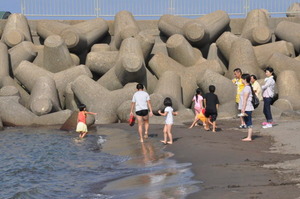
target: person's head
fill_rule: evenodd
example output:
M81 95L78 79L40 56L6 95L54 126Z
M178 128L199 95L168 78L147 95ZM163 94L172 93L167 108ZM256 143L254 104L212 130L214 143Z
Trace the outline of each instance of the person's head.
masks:
M197 95L201 95L202 93L201 89L199 87L198 89L197 87L196 92Z
M233 71L235 78L240 79L242 74L242 72L240 68L235 68Z
M268 67L265 69L265 73L267 77L273 76L274 80L276 81L277 76L275 75L274 70L272 67Z
M139 83L138 83L136 87L137 90L143 90L144 88L143 84Z
M216 88L215 87L214 85L210 85L209 87L209 91L210 93L214 93Z
M254 83L257 79L258 78L254 75L251 75L251 81L250 79L251 83Z
M167 97L164 99L164 105L167 106L172 106L172 102L171 98Z
M250 84L251 78L252 77L248 74L243 74L241 77L241 78L243 82L243 84Z
M86 109L86 105L84 104L80 104L78 108L79 108L80 111L84 111Z

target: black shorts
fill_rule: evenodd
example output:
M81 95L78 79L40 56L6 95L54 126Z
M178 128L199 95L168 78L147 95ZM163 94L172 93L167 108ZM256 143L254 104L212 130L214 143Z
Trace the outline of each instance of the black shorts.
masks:
M211 121L212 122L216 121L218 114L215 112L210 112L206 110L205 115L205 117L210 119Z
M147 116L149 111L147 109L145 110L136 111L136 115L141 116Z

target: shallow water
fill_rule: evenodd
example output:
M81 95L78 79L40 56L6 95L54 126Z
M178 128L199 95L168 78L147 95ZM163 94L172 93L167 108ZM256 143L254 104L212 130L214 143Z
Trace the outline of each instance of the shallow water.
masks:
M0 198L85 198L89 199L126 198L183 198L188 194L198 190L197 182L192 180L193 175L190 169L190 164L179 164L169 158L172 154L163 150L163 145L155 138L151 138L142 144L138 142L137 134L134 129L130 132L115 128L105 128L98 126L92 129L90 134L84 139L78 139L75 132L58 131L58 127L28 128L8 128L1 132L0 143L1 154L0 159Z

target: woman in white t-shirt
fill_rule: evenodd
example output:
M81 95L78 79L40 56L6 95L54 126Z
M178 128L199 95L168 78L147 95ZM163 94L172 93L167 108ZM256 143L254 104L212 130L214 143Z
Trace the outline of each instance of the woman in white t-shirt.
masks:
M245 138L241 140L243 141L252 141L252 134L253 130L252 119L252 112L254 109L252 102L253 94L253 89L250 83L251 77L249 74L243 74L241 78L242 78L242 81L245 86L243 90L241 91L240 96L239 106L239 110L241 110L241 114L240 114L244 119L245 124L248 130L248 136Z
M138 130L141 142L144 142L144 138L148 138L149 122L149 115L151 118L152 114L153 116L151 103L150 101L150 97L148 93L144 91L144 87L143 85L139 83L136 87L138 91L134 94L132 99L130 115L133 115L133 111L135 107L135 112L137 117L138 125ZM143 135L143 123L145 131L144 136Z
M164 140L161 140L162 143L167 144L171 144L173 143L172 132L171 133L172 126L174 122L173 120L173 116L177 115L178 113L173 111L172 104L172 100L168 97L164 99L164 104L166 107L163 113L162 113L160 109L158 112L160 115L165 116L165 123L163 131L164 133ZM168 140L169 137L169 142Z

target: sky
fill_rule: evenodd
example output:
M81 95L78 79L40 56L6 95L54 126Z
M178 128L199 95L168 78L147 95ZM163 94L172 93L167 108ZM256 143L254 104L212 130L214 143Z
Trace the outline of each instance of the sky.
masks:
M237 13L230 16L235 17L245 18L245 7L245 2L248 2L248 10L260 8L264 8L272 12L285 12L287 9L295 0L237 0L157 0L98 0L97 6L95 4L96 0L0 0L1 11L9 11L12 13L21 13L21 1L26 2L26 11L31 12L31 11L42 14L51 14L56 13L56 15L60 15L60 13L65 13L68 15L78 15L78 13L83 16L69 17L63 17L59 16L55 17L40 17L42 16L33 17L27 16L28 19L88 19L93 18L97 15L105 15L108 17L101 17L105 19L112 19L116 13L122 10L127 10L131 12L135 15L152 15L147 17L143 16L136 16L136 19L158 19L163 14L191 14L191 17L199 17L198 13L209 13L219 9L231 13ZM140 4L144 7L141 8L136 5ZM284 14L275 16L281 17L286 15ZM99 7L99 9L95 11L95 6ZM40 11L36 11L38 7L41 7ZM90 17L86 17L89 15L94 15ZM212 6L212 10L208 9ZM29 4L32 8L30 10ZM53 7L54 4L55 10Z

